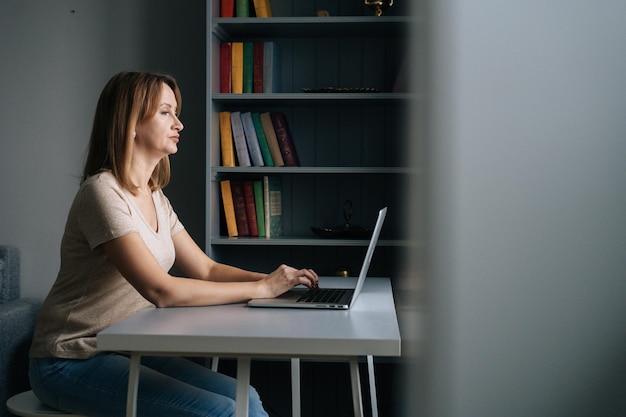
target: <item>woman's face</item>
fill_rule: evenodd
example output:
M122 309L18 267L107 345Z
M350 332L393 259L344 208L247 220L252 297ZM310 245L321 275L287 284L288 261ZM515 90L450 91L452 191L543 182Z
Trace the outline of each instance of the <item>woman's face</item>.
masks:
M184 127L177 115L177 104L174 92L169 86L164 83L162 85L158 108L156 112L145 120L138 123L135 132L135 152L140 152L145 154L146 156L153 157L158 160L168 155L176 153L178 149L177 147L180 137L179 133Z

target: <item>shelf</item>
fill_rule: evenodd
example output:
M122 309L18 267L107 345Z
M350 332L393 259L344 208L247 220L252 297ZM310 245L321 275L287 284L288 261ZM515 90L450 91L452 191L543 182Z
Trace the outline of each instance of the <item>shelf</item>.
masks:
M413 23L408 17L396 16L334 16L330 17L283 17L261 18L214 18L212 24L212 31L221 39L225 41L247 38L271 39L280 38L308 37L310 38L334 36L348 37L361 36L402 36L409 28L409 22Z
M314 174L371 174L375 175L384 174L409 174L414 168L400 167L366 167L362 166L352 167L264 167L239 167L241 166L231 167L218 166L216 167L211 167L211 171L214 177L221 174Z
M363 105L369 103L374 104L378 104L382 102L399 101L404 101L416 98L412 94L398 92L400 93L275 93L265 94L257 93L235 94L224 93L212 94L211 98L213 101L231 105L251 104L266 105L286 104L295 105L310 105L311 101L320 101L339 102L343 104L356 103Z
M251 246L327 246L331 247L342 246L347 246L351 247L360 246L368 246L370 240L354 239L331 239L300 237L298 238L290 237L270 238L246 237L213 237L211 241L213 245L231 245L240 246L244 245ZM381 239L377 242L377 246L383 247L398 246L406 246L406 241L402 240L397 240Z
M423 17L400 16L408 12L394 8L391 14L378 17L368 14L362 3L335 5L329 17L306 16L307 10L317 8L299 0L276 0L275 18L219 18L219 0L212 0L206 4L210 8L207 32L207 107L209 115L207 123L207 202L206 241L208 254L219 261L236 263L252 269L271 267L273 256L289 264L315 264L332 273L340 263L357 265L369 239L327 239L319 237L310 230L311 223L332 224L332 219L341 218L341 203L347 199L356 202L355 221L362 224L380 207L387 206L394 215L388 217L383 234L377 245L383 248L373 261L373 273L394 274L400 249L410 244L402 223L403 189L406 178L420 169L406 166L404 144L407 128L407 110L412 103L425 101L424 89L417 93L408 90L403 81L409 72L405 42L410 31L425 29ZM297 136L297 147L302 167L219 167L221 142L218 113L222 111L261 112L281 112L287 115L292 132ZM235 180L258 179L264 176L277 176L282 184L283 236L275 238L227 237L219 181L226 179ZM279 52L276 69L281 78L271 93L220 94L220 42L273 41ZM300 16L285 17L288 13Z

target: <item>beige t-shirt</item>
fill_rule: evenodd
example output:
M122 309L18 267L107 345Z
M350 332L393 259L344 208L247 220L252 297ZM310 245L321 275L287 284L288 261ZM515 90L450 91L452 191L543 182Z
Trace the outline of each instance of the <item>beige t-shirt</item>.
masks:
M168 272L175 260L175 253L172 237L184 228L162 191L157 191L152 194L157 213L158 231L152 229L131 197L131 193L121 187L109 171L88 178L81 186L70 209L61 245L61 264L59 274L40 311L29 356L36 358L55 357L74 359L88 358L97 355L96 333L142 309L155 308L120 273L107 259L100 244L130 233L138 233L163 269Z

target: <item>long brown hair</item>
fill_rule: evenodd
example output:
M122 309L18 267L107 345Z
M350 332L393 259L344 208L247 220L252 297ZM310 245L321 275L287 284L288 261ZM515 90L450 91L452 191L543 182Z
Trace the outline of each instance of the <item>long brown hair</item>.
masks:
M110 170L122 186L134 194L139 184L133 184L128 176L134 147L134 136L135 126L140 122L152 116L158 109L160 95L163 83L169 86L174 92L177 102L179 113L182 105L180 91L175 79L171 75L139 72L121 72L112 77L104 88L98 100L91 133L88 153L83 172L82 181L104 170ZM152 174L149 184L152 191L164 188L170 181L170 168L169 157L166 156L159 161Z

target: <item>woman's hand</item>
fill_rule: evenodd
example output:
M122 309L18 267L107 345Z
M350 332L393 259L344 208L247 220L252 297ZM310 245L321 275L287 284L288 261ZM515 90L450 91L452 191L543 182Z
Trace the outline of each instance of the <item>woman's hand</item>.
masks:
M289 290L300 283L310 288L319 288L319 278L315 271L311 269L298 269L285 265L280 265L276 270L269 274L259 282L261 289L258 298L273 298Z

